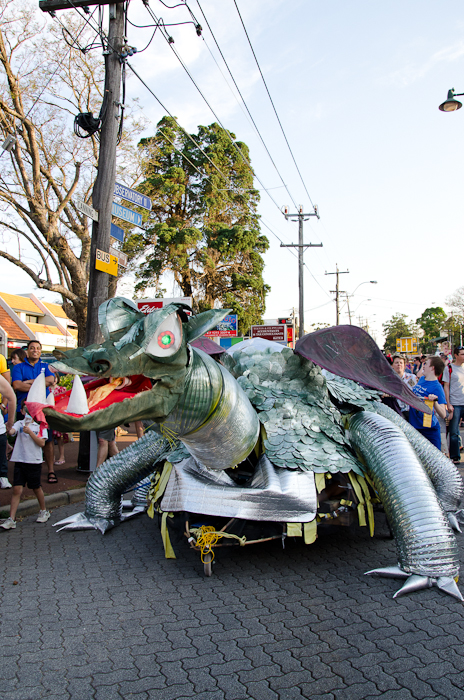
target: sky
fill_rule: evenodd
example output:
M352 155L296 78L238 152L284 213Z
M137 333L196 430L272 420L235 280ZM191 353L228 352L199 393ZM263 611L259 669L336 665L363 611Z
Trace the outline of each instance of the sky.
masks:
M464 93L464 5L454 0L417 0L381 2L370 0L236 0L242 17L309 195L309 199L286 145L249 46L233 0L200 0L201 6L280 173L296 203L309 213L317 203L321 217L305 222L304 241L324 245L305 251L304 295L305 323L335 323L334 276L325 272L350 271L340 276L340 289L350 294L354 319L367 319L373 336L381 342L382 324L397 312L415 320L428 306L445 306L445 298L464 285L461 237L463 230L463 176L464 110L444 114L437 109L451 87ZM295 251L280 248L280 242L297 243L298 224L286 221L279 209L286 204L294 212L291 200L253 128L209 52L222 61L195 0L188 5L203 27L203 37L198 37L192 25L169 27L177 50L225 127L248 144L255 172L276 203L262 190L259 214L275 235L263 228L271 244L265 259L264 277L272 292L267 297L265 319L286 316L298 305L298 270ZM149 48L129 61L184 128L192 132L216 120L158 31ZM136 77L127 82L128 98L138 98L147 121L146 135L152 134L165 112ZM1 260L2 289L17 293L34 291L33 281ZM185 6L168 9L158 0L151 0L150 7L166 24L191 19ZM153 23L141 1L131 0L128 18L137 25ZM148 42L152 30L129 27L127 42L141 50ZM342 309L340 323L348 323L346 304ZM167 291L170 297L178 291L170 287ZM121 288L131 292L127 281Z

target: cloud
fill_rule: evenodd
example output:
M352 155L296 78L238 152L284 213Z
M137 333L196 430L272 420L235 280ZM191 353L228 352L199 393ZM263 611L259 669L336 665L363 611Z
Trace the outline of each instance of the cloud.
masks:
M441 49L433 54L421 64L411 62L385 76L382 82L386 82L406 87L423 78L436 66L441 63L451 63L460 59L464 56L464 42L458 42L452 46Z

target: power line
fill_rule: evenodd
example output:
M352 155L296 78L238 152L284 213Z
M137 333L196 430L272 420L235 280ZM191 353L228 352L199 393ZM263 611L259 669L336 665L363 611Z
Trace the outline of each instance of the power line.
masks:
M163 35L169 46L187 74L193 84L212 113L219 124L224 130L227 136L234 148L238 153L252 174L258 181L279 211L281 211L281 208L269 192L253 169L250 163L237 144L232 138L220 119L193 77L180 55L174 47L169 37L165 36ZM145 6L149 13L156 22L159 22L149 6Z
M222 58L231 78L238 93L256 131L283 185L286 189L295 207L297 207L296 203L281 175L261 134L242 94L227 62L209 23L201 6L199 0L196 1L217 48ZM203 36L204 42L211 54L217 65L217 63Z
M251 50L265 87L272 106L286 143L304 188L311 204L315 208L306 186L290 145L273 101L269 90L252 44L247 31L236 0L234 0L234 3Z

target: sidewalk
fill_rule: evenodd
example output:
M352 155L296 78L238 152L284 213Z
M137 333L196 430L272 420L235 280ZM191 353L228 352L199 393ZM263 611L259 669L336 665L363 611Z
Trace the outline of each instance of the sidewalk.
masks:
M57 484L48 484L47 479L47 468L44 462L42 470L42 485L46 498L47 508L75 502L83 499L86 483L90 474L77 470L79 446L79 433L74 433L74 441L65 445L65 455L66 463L62 465L55 465L55 470L58 480ZM24 488L18 512L19 516L38 512L38 506L37 501L31 489ZM123 427L129 434L117 438L117 446L120 451L136 440L135 430L132 424L129 428ZM8 511L11 498L11 489L0 489L0 512ZM13 483L14 462L9 462L8 476L10 483ZM58 457L58 449L55 445L55 456ZM31 501L30 507L27 501Z

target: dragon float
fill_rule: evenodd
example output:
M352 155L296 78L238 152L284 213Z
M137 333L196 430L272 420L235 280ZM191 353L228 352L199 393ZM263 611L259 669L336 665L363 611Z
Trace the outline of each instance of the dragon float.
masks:
M378 400L383 391L426 413L428 408L399 379L368 334L353 326L325 329L302 337L294 350L274 344L244 342L221 356L221 363L191 344L221 320L230 310L213 310L191 316L189 307L175 303L144 316L129 299L114 298L99 307L99 322L104 342L60 354L54 366L61 371L75 374L73 389L50 406L32 388L27 405L34 418L60 431L100 430L143 419L148 429L142 438L106 462L90 476L86 490L85 511L60 522L65 529L96 528L103 533L123 521L122 495L150 477L149 514L158 509L162 519L162 534L167 553L172 552L166 525L167 514L191 513L222 518L229 523L251 522L278 526L282 535L300 535L307 544L315 541L318 523L353 513L373 531L373 500L381 501L397 545L397 564L366 573L406 580L394 596L434 585L458 599L463 600L457 585L459 570L458 551L453 529L459 530L464 487L455 465L401 418ZM197 546L205 532L185 524L191 546ZM78 375L92 375L95 379L83 385ZM216 536L227 536L225 526Z

